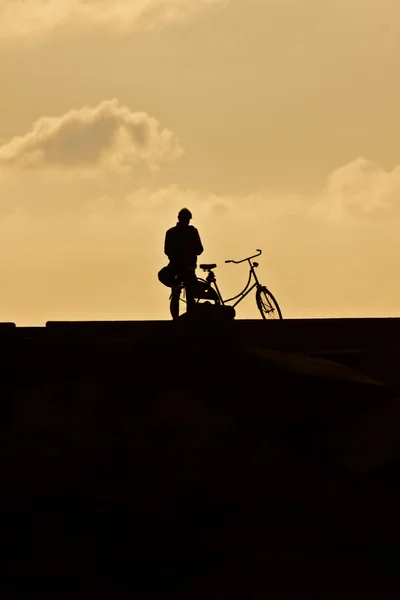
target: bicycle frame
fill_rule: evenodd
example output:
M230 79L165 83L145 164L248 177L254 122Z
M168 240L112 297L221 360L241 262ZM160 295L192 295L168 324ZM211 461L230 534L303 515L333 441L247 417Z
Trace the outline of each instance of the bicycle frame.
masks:
M257 262L251 263L252 259L259 256L262 252L261 250L258 250L258 254L246 258L238 261L229 260L224 262L229 263L239 264L246 261L249 263L250 270L249 273L249 277L246 285L240 293L236 295L231 298L224 300L217 285L215 275L211 270L206 279L206 280L211 288L214 283L214 287L222 304L224 305L234 300L239 299L231 306L236 307L254 288L262 286L259 281L255 272L255 268L259 266ZM254 276L255 282L250 288L251 281Z

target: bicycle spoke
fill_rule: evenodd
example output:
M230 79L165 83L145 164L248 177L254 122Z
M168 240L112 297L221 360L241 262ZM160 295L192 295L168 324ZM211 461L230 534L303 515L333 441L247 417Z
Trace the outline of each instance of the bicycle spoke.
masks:
M266 312L272 312L275 310L271 305L267 298L261 300L264 308Z

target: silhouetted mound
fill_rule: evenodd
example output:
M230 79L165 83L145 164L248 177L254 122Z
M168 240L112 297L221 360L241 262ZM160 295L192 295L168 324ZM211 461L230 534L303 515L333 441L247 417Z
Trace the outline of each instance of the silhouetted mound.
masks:
M184 313L180 316L180 320L201 321L229 321L235 319L236 311L232 306L215 304L208 301L201 303L196 303L190 311Z
M400 404L394 378L381 376L384 369L363 369L360 356L358 369L336 361L247 345L236 336L235 321L220 321L207 326L202 322L179 320L140 338L96 336L84 327L68 337L66 328L49 327L48 335L14 342L14 384L9 395L12 409L4 419L0 444L0 466L2 475L1 520L2 543L7 552L3 569L20 583L33 576L34 586L58 589L64 576L75 590L96 581L104 591L123 584L135 593L170 594L184 598L233 597L266 597L267 591L319 591L318 598L341 589L350 574L361 592L373 583L393 585L394 566L400 540L399 483ZM398 370L394 354L391 369Z

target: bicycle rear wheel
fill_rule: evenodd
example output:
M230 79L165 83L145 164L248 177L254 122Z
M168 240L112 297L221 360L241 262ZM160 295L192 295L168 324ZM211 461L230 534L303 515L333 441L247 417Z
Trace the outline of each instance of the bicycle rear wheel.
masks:
M182 283L173 289L171 294L170 303L170 311L171 315L174 320L178 319L181 315L185 313L187 309L186 290Z
M172 291L170 299L170 312L173 320L180 319L178 318L187 312L187 305L186 290L183 283L175 287ZM216 304L220 304L219 298L215 290L209 286L205 280L199 278L198 281L201 287L199 290L200 297L195 298L196 304L201 304L202 302L206 302Z
M270 291L264 286L257 288L256 296L256 300L257 306L260 312L263 319L282 319L282 314L278 304L276 300Z

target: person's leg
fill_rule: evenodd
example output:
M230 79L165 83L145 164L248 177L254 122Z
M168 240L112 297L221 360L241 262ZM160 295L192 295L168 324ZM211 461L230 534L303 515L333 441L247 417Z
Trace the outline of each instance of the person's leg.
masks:
M196 303L195 299L197 280L197 278L194 270L186 269L182 275L182 279L186 289L186 293L187 307L189 313L193 308Z

